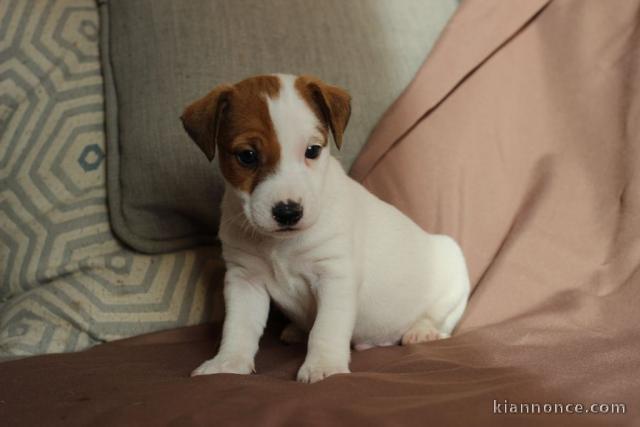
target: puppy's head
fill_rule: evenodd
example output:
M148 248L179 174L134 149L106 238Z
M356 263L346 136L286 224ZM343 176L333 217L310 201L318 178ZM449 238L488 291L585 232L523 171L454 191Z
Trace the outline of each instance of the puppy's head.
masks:
M181 118L186 131L211 161L217 153L222 173L229 186L241 200L246 218L253 227L263 234L285 237L307 228L314 224L320 214L325 177L330 154L328 140L331 133L337 147L341 147L343 134L350 116L350 97L346 91L309 76L269 75L249 78L233 85L221 85L186 108Z

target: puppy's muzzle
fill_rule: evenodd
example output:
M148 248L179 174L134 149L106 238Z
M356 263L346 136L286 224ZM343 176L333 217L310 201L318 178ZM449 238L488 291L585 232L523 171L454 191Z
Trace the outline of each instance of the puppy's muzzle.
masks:
M279 225L283 227L290 227L299 222L303 215L303 208L301 204L290 200L285 201L287 202L279 202L274 205L272 209L272 216Z

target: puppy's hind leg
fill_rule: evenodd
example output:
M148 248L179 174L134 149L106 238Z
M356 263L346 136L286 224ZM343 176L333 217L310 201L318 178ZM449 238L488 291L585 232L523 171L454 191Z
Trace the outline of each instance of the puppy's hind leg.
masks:
M282 331L280 336L280 340L288 344L297 344L306 342L307 338L307 334L299 328L292 322L287 325Z
M449 337L449 335L438 330L431 319L427 316L423 316L418 319L402 337L401 342L402 345L407 345L421 343Z

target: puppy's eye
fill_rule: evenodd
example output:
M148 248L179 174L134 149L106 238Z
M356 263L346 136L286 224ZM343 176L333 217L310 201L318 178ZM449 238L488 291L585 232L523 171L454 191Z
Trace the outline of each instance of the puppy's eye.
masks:
M318 157L321 153L322 147L321 145L311 145L306 148L305 157L310 159L314 159Z
M239 163L243 166L249 168L253 168L257 166L258 162L258 156L257 152L253 150L247 149L248 150L243 150L237 153L236 152L236 157Z

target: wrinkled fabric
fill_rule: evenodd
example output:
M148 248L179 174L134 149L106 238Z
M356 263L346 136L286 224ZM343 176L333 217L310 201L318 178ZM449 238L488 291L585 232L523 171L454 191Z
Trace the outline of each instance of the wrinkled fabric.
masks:
M224 374L189 378L190 371L213 354L219 342L221 324L177 329L110 343L79 353L41 356L0 364L0 414L4 425L39 425L44 418L48 425L203 425L275 426L380 425L394 426L541 425L631 425L637 421L637 401L628 401L629 413L622 415L519 415L494 413L494 401L517 403L612 403L612 399L630 397L622 391L633 382L628 376L624 381L621 368L633 368L635 363L621 355L638 349L629 339L612 349L609 337L592 338L586 347L571 331L563 330L554 335L555 342L565 339L560 349L545 344L549 339L544 327L532 328L523 320L514 323L527 329L523 339L514 340L507 327L490 327L424 345L387 347L352 353L351 374L333 376L312 385L296 383L295 375L304 358L305 345L283 345L277 337L285 322L272 322L263 339L256 361L257 375ZM598 389L597 400L567 390L588 391L592 387ZM567 372L558 378L555 359L561 359Z

